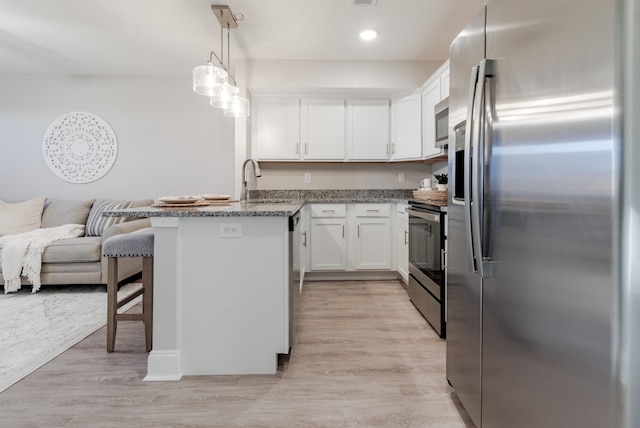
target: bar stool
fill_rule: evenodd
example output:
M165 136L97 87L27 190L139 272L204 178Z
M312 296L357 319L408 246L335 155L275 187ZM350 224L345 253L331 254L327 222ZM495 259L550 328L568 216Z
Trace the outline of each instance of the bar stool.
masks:
M113 352L118 321L143 321L145 328L146 351L149 352L152 348L153 297L153 272L154 238L153 228L149 227L129 233L114 236L106 240L103 244L103 256L108 257L107 308L107 352ZM118 261L120 257L143 257L142 287L126 297L118 300ZM143 295L143 308L142 313L132 314L118 313L118 309L140 295Z

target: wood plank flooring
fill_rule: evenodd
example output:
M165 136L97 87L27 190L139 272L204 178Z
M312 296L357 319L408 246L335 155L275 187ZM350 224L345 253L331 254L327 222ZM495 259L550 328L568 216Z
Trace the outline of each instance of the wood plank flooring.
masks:
M24 379L0 394L0 427L407 427L474 427L445 378L445 342L438 337L412 305L399 281L338 281L306 283L302 298L297 342L287 362L283 357L277 374L273 376L240 376L186 377L178 382L144 382L147 354L144 350L144 333L141 322L119 323L115 353L108 354L105 347L106 329L101 329Z

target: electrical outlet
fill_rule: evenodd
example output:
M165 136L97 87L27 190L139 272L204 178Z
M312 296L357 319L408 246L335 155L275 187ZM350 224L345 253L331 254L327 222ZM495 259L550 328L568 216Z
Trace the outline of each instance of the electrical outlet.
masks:
M311 181L311 174L309 173L305 173L304 176L304 182L306 183L310 183Z
M403 172L402 172L398 174L398 179L400 183L402 183L406 182L406 174Z
M242 237L242 224L238 223L221 223L219 226L219 237Z

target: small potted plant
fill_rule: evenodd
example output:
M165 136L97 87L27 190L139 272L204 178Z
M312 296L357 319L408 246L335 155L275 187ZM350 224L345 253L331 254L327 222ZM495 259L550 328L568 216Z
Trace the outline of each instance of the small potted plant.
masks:
M446 191L448 187L448 175L449 174L446 173L442 174L434 174L434 176L437 182L436 186L436 190L441 191Z

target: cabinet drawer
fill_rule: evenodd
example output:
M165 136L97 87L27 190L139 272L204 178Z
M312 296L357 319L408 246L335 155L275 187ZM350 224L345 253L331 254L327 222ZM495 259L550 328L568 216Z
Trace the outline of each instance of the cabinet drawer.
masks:
M313 204L310 209L311 213L311 217L346 217L346 204Z
M386 203L373 203L369 204L356 204L356 217L389 217L390 213L390 204Z

